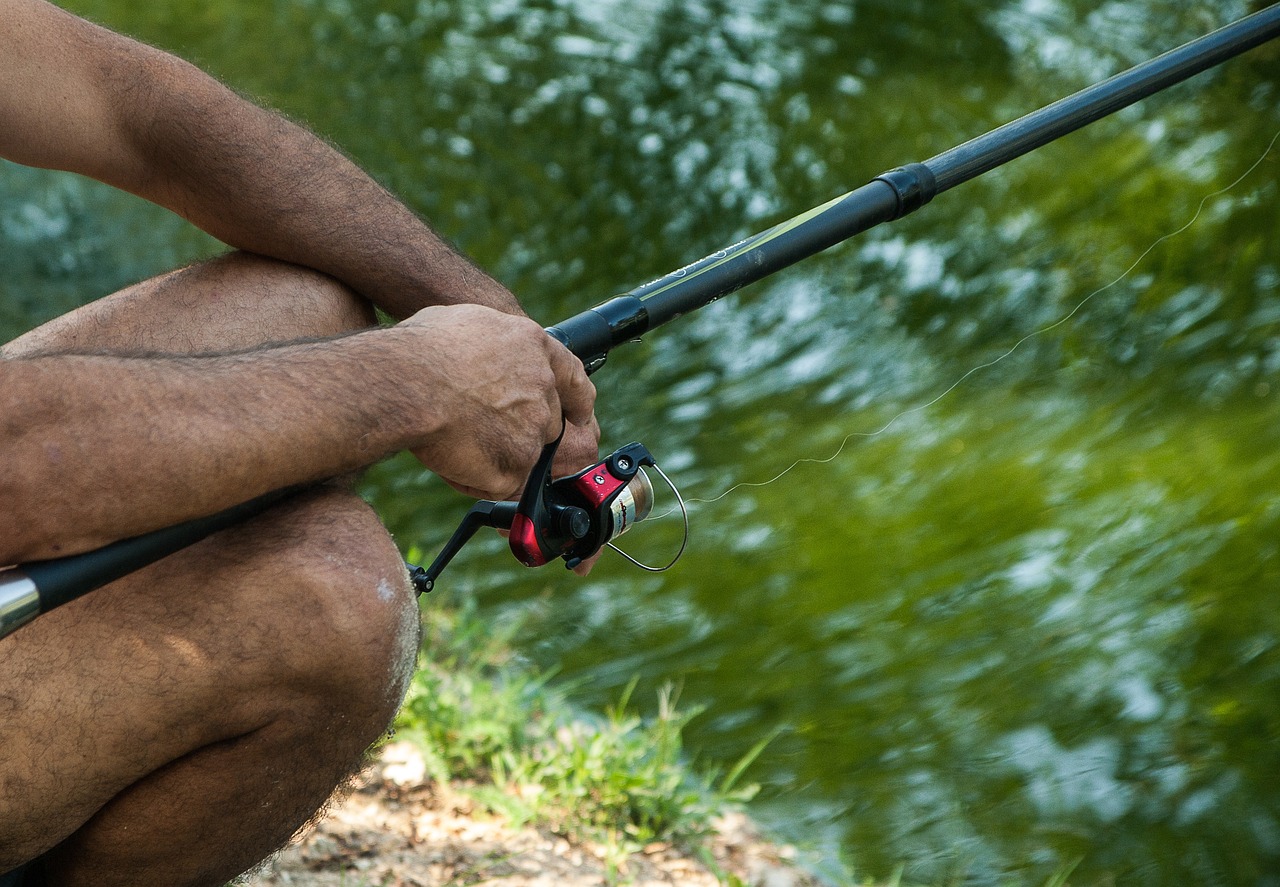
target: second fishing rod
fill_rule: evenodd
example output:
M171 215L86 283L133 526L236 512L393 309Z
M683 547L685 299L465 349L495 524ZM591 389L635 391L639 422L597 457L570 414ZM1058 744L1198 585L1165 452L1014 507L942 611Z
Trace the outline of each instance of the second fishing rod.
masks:
M868 229L916 211L938 195L1085 126L1280 36L1280 7L1280 2L926 160L888 171L855 190L546 329L595 372L612 349ZM435 563L414 576L420 590L429 590L445 566L480 525L512 529L513 552L525 564L539 565L561 557L571 564L590 556L646 514L653 495L642 470L657 462L645 447L630 443L572 478L553 480L549 474L555 443L544 449L520 503L478 502ZM0 570L0 638L45 612L268 509L294 492L275 492L222 512L82 554Z

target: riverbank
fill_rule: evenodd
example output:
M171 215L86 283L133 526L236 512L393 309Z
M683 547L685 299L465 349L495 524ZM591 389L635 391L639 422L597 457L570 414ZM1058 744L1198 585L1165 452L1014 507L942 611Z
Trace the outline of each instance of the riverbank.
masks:
M632 712L630 692L600 715L576 709L567 695L515 654L508 637L466 609L450 610L435 603L424 612L424 640L417 672L394 734L352 786L307 833L238 884L243 886L404 887L485 883L513 887L680 884L692 887L820 887L820 881L797 865L793 849L766 841L744 812L754 788L741 782L741 775L768 740L725 771L692 768L681 745L681 728L698 712L680 710L676 689L661 692L656 714L646 718Z
M597 887L603 885L710 887L737 885L756 887L819 887L819 881L796 866L792 849L767 842L741 811L728 811L712 819L711 830L697 847L658 840L620 855L617 846L590 840L572 840L543 824L518 825L475 799L478 785L463 783L438 784L425 777L425 760L415 744L399 741L386 747L378 761L363 774L351 793L334 805L312 831L239 883L243 887L422 887L444 885L482 884L504 887Z

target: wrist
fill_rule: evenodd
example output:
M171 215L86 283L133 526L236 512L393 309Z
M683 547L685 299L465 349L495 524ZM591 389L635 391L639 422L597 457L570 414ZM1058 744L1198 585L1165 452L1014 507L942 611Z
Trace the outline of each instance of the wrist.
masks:
M384 368L380 375L391 390L388 398L379 398L381 414L373 420L393 434L392 450L417 450L439 439L457 420L458 407L456 395L468 386L459 377L460 355L456 354L456 340L440 325L409 322L369 332L370 337L375 340L378 357Z
M399 280L383 280L375 291L364 294L380 308L399 319L406 319L423 308L456 306L469 304L487 307L509 315L528 316L513 293L460 253L454 251L423 223L414 218L414 224L420 226L419 236L402 238L400 242L417 244L413 258L387 256L379 266L384 269L399 267L403 273Z

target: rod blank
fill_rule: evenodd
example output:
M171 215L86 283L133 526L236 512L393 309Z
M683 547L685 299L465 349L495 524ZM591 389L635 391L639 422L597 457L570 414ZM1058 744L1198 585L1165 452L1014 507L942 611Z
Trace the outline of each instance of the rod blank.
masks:
M1152 59L920 163L910 164L876 178L869 184L654 281L547 329L591 367L601 364L608 350L668 321L691 312L787 266L885 222L891 221L919 208L932 197L1249 50L1280 35L1280 2Z
M1127 70L925 161L937 180L937 193L942 193L1089 124L1207 70L1280 35L1280 2L1256 13Z

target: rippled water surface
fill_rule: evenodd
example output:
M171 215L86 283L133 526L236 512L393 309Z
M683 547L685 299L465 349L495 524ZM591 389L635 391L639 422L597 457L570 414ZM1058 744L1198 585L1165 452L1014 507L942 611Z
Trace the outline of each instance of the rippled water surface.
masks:
M675 681L685 704L705 706L688 739L704 759L731 763L767 735L775 737L747 774L762 785L756 813L836 871L935 883L1036 884L1073 865L1076 884L1280 884L1280 429L1280 146L1254 167L1280 129L1280 49L1265 48L943 196L915 216L873 232L618 350L596 378L607 447L642 439L693 502L691 548L676 570L654 578L607 558L588 581L515 567L493 539L476 544L450 569L441 595L472 598L495 619L521 618L526 655L560 672L587 706L612 702L636 674L644 697ZM491 0L484 2L293 0L149 4L77 0L73 8L178 51L330 136L520 294L534 315L548 324L854 187L889 167L921 159L1249 11L1246 2L771 0ZM165 215L64 176L0 167L0 324L10 333L133 279L216 248ZM376 471L369 490L404 545L435 551L466 504L401 460ZM678 519L646 523L624 541L656 562L680 544Z

